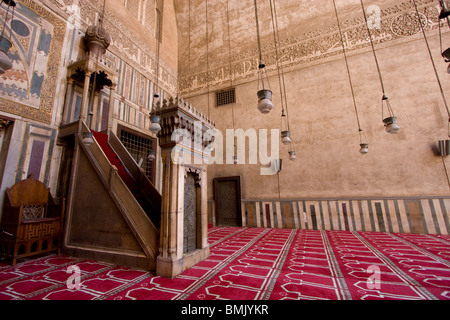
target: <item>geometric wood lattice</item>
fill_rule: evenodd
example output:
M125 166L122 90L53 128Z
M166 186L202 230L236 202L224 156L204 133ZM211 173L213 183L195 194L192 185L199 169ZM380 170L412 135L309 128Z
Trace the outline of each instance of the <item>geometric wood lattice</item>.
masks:
M43 217L44 211L44 206L40 204L41 205L24 205L23 208L23 212L22 221L24 221L35 220Z
M37 224L25 224L23 231L23 234L22 239L25 240L29 240L44 237L50 236L60 231L61 225L60 219L55 221L41 222Z

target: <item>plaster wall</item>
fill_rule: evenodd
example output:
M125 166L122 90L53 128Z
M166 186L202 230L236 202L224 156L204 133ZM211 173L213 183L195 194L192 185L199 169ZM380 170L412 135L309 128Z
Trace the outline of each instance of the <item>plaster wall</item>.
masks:
M264 176L260 175L261 164L248 164L249 158L237 165L227 164L213 164L208 169L208 197L213 200L212 180L217 177L241 176L242 200L269 201L309 199L372 199L385 197L402 199L427 196L449 197L449 189L442 158L437 154L436 141L448 138L448 115L422 32L414 22L415 12L411 2L382 1L377 3L381 10L382 30L376 31L375 46L387 94L402 130L396 135L387 134L383 125L381 103L382 92L373 54L369 44L359 1L336 1L347 47L349 69L360 123L369 143L369 155L359 154L359 132L349 79L331 1L310 5L309 11L301 10L302 3L280 2L280 59L283 64L290 127L298 158L293 162L289 160L287 147L280 144L280 158L284 160L282 170L278 175ZM266 26L262 27L263 58L267 63L275 108L267 115L263 115L256 109L258 85L256 81L256 30L254 25L254 11L237 11L237 2L229 1L232 44L227 46L228 33L208 26L210 41L200 64L191 58L200 48L192 45L205 37L205 26L198 28L198 34L191 34L191 44L180 40L180 48L191 48L190 64L185 64L186 55L180 54L180 94L216 122L216 128L225 135L225 129L280 129L281 121L280 88L275 66L273 42L269 35L271 30ZM444 95L450 92L450 78L446 71L447 65L440 55L437 27L438 1L416 1L421 14L428 19L425 29ZM232 86L236 88L236 103L215 108L215 91ZM323 9L323 16L317 16L319 7ZM448 36L448 32L444 29L444 44ZM449 220L444 209L444 222ZM223 39L221 55L219 39Z
M287 147L280 144L280 157L285 160L280 177L280 190L283 197L331 197L448 195L448 187L441 157L437 156L435 148L437 141L445 138L447 117L436 79L421 38L410 42L379 50L378 56L383 67L386 88L402 130L394 136L385 132L381 112L381 91L371 51L361 52L348 57L360 122L369 142L369 154L364 156L359 153L359 136L356 116L344 60L337 59L294 71L285 73L291 133L296 142L297 160L293 162L288 160ZM216 122L216 127L225 135L225 130L233 128L233 112L235 129L264 129L281 128L279 88L276 77L272 77L270 81L274 95L275 108L269 115L261 115L256 108L256 81L236 86L237 103L215 108L215 93L188 98L193 105L202 106ZM243 176L243 197L247 199L258 198L272 198L278 194L276 176L260 176L261 164L253 165L248 164L230 165L211 165L209 178L239 174ZM450 87L445 74L441 71L444 89ZM441 70L445 70L445 65L438 60ZM438 40L434 37L430 39L432 46Z

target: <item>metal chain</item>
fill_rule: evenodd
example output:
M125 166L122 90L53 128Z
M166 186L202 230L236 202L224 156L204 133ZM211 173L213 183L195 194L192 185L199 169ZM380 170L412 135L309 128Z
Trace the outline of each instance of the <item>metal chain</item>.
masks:
M342 44L344 55L347 71L351 89L354 106L359 130L360 134L362 132L357 105L354 90L351 76L349 66L346 49L345 46L340 22L337 9L336 2L337 1L333 0L334 7L336 16L337 19L339 32Z

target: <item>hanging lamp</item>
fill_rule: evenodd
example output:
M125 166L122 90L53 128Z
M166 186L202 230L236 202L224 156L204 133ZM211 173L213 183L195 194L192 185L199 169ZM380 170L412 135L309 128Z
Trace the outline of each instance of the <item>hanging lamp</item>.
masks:
M439 0L440 5L441 7L441 11L439 15L439 31L440 48L442 56L445 62L450 62L450 48L449 48L444 51L443 49L442 38L441 22L440 20L446 20L448 26L450 27L450 22L449 18L450 14L450 11L443 0ZM450 65L449 65L447 70L449 74L450 72Z
M93 133L89 131L83 133L83 138L82 143L85 145L89 147L90 146L94 143L93 137Z
M289 145L289 159L293 161L296 159L295 150L295 146L291 136L288 113L288 107L286 91L283 66L280 61L278 51L278 43L280 42L279 33L276 5L274 0L270 0L271 13L273 33L275 49L277 71L278 75L280 89L281 105L282 109L281 120L281 142L285 145Z
M360 138L360 153L364 155L368 153L369 151L369 145L365 136L365 135L364 131L360 128L359 130Z
M161 131L161 119L160 115L156 113L161 106L160 105L159 96L158 92L153 95L153 106L155 109L155 113L151 114L150 117L150 125L149 129L152 133L156 135L157 134ZM157 89L158 88L156 84L155 86L155 93Z
M154 108L158 107L161 108L160 94L158 93L159 89L159 79L160 57L160 44L162 36L161 33L161 12L159 7L156 8L157 15L157 19L156 50L156 80L153 97L153 106ZM161 124L160 126L161 117L156 112L150 115L150 122L151 122L149 130L154 134L158 134L161 130Z
M400 130L400 126L396 123L398 119L394 116L388 97L385 95L383 95L382 102L383 122L385 126L387 132L391 134L395 134ZM388 110L389 116L385 118L384 117L384 111L385 107Z
M282 114L281 132L281 142L285 145L289 145L292 141L291 137L290 136L290 132L288 127L287 118L285 111L283 109Z
M161 131L160 118L160 116L158 115L151 115L150 118L150 123L151 121L150 128L149 128L152 133L156 134Z
M237 154L234 154L233 157L233 164L236 165L239 163L238 161L238 157ZM234 147L236 151L236 146L234 146Z
M11 60L7 55L8 52L12 45L11 41L7 38L1 37L0 40L0 74L4 74L6 71L11 69L13 65Z
M229 8L229 1L227 0L226 3L226 13L227 21L228 43L228 61L230 73L230 87L233 88L233 83L234 77L231 59L231 34L230 29ZM233 164L236 165L239 163L238 159L236 141L236 136L233 145ZM235 120L234 103L235 102L231 103L232 123L232 127L234 133L235 127Z
M257 109L263 114L267 114L272 110L274 106L272 100L272 91L269 89L262 89L257 92L258 100L258 104Z
M154 161L156 158L156 151L154 150L150 150L148 156L148 158L150 161Z
M296 160L296 155L295 151L289 151L289 157L291 161L292 161Z
M289 155L289 159L292 161L296 160L296 157L295 144L292 140L291 138L291 142L289 144L289 149L288 153Z
M151 114L150 117L150 125L149 129L152 133L156 135L157 134L162 130L161 126L160 121L161 123L161 118L159 114L157 114L157 108L160 108L159 94L156 91L158 87L155 83L155 92L153 96L153 108L155 108L155 113Z
M12 7L12 15L10 20L12 21L14 17L14 12L16 4L13 0L2 0L0 3L0 7L5 3L7 7L4 19L4 23L2 27L0 38L0 74L4 74L6 71L11 69L13 65L11 59L7 55L8 52L12 45L11 39L6 38L5 33L6 25L8 20L8 16ZM10 28L10 38L12 34L12 28Z
M448 137L450 138L450 109L446 97L437 69L436 64L433 57L425 30L420 18L420 15L417 4L415 0L412 1L414 5L416 14L419 22L419 26L422 32L431 62L433 67L437 82L439 86L441 94L447 113L448 117L447 128ZM449 151L448 147L450 146L449 139L444 140L440 140L438 143L439 152L442 159L443 164L446 175L447 182L450 189L450 179L445 161L445 157L446 157ZM441 13L439 17L441 19L449 17L450 13L443 2L440 2L442 6ZM440 28L440 22L439 25Z
M353 101L355 112L358 128L360 140L360 153L364 155L369 152L369 144L360 123L359 114L356 101L353 85L352 78L350 72L347 54L346 48L345 47L343 35L336 4L336 0L333 0L334 8L338 26L339 33L343 49L344 57L348 76L350 88L351 90Z
M366 12L364 5L363 0L360 1L362 8L367 30L369 36L371 47L374 57L379 77L382 93L381 110L382 108L382 120L386 129L386 132L393 134L397 133L400 129L400 127L397 123L397 119L394 113L390 104L389 98L387 97L379 63L375 49L372 36L368 22ZM386 109L389 115L385 119L384 114Z
M261 44L260 38L259 21L258 15L257 0L254 0L256 22L257 32L258 52L259 56L258 70L258 89L257 93L258 101L257 109L263 114L268 114L274 107L272 100L272 92L269 84L269 88L266 88L264 78L267 78L268 83L268 78L266 73L265 64L262 59ZM262 88L259 87L261 83Z
M450 15L450 11L446 6L445 2L443 0L439 0L441 8L441 13L440 11L439 19L444 19L449 17Z
M450 138L450 109L446 97L437 69L436 64L433 57L425 30L421 22L420 15L417 5L416 0L412 0L415 8L415 11L419 21L419 25L422 32L429 55L439 87L442 99L446 108L447 113L448 117L448 133ZM442 8L441 12L439 16L440 19L447 19L450 15L450 10L447 9L444 2L440 1Z
M438 143L438 147L439 153L442 157L445 157L450 155L450 140L440 140Z

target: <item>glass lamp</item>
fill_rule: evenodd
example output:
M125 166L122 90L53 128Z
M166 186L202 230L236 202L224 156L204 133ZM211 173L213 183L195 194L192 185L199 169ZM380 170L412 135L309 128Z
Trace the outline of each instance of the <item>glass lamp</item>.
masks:
M267 114L272 110L274 106L272 100L272 91L267 89L263 89L263 90L258 91L257 95L258 97L258 104L257 109L263 114Z
M3 4L3 1L7 6L7 10L4 19L4 23L2 27L0 38L0 74L4 74L8 70L12 69L12 62L7 54L12 45L11 41L5 37L6 24L9 19L8 16L11 6L12 8L12 15L9 21L13 21L14 15L14 10L16 3L12 0L2 0L0 4ZM12 32L12 27L11 30Z
M446 20L450 27L450 25L448 19L450 15L450 11L446 6L445 1L440 0L439 3L440 1L441 10L439 16L439 20L447 19ZM445 61L448 62L450 61L450 48L442 52L442 55ZM441 52L442 50L442 35L440 25L440 20L439 22L439 35L441 46Z
M148 159L152 161L156 159L156 151L154 150L152 150L149 152Z
M294 151L289 151L289 159L292 161L296 160L296 152Z
M387 132L391 134L396 134L400 129L400 128L397 123L396 124L397 118L395 117L389 117L383 120L384 123L386 128L386 132Z
M295 161L296 160L296 156L295 145L294 140L293 142L292 138L289 144L289 148L288 152L289 154L289 158L291 161Z
M93 137L93 133L91 132L84 132L83 135L83 139L82 141L84 145L89 146L93 144L94 142Z
M161 131L160 118L160 116L155 115L151 115L150 118L151 123L150 127L150 131L155 134L156 134Z
M360 148L360 153L362 154L366 154L370 151L368 149L369 145L366 143L364 144L360 144L361 150Z
M383 94L382 103L382 110L384 113L384 108L388 109L389 117L383 119L383 122L387 132L391 134L395 134L400 130L400 126L396 123L397 119L394 115L387 96Z
M369 151L369 145L367 141L367 139L363 130L360 127L359 131L360 139L360 152L361 154L366 155Z
M281 134L282 139L281 140L284 145L289 145L291 142L292 141L290 137L290 131L282 131Z

